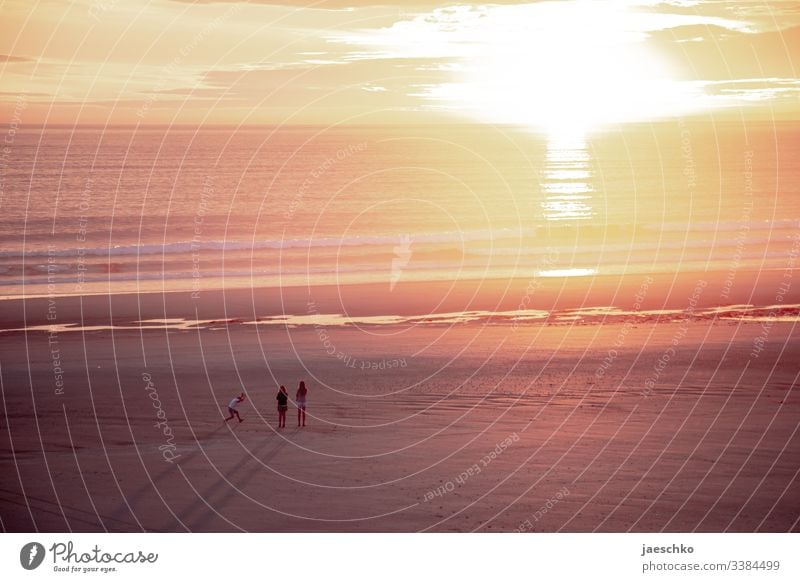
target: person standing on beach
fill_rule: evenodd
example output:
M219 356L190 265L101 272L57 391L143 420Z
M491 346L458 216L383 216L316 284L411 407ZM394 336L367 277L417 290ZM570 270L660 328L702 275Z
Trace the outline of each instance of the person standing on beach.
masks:
M307 389L304 381L301 381L298 389L296 393L296 404L298 412L298 427L305 426L306 418Z
M281 385L278 393L276 397L278 404L279 428L286 426L286 415L288 408L288 395L287 391L285 387Z
M228 421L236 417L240 423L244 420L240 416L237 409L238 405L246 399L244 393L242 393L230 401L228 405L228 408L230 416L224 419L226 423Z

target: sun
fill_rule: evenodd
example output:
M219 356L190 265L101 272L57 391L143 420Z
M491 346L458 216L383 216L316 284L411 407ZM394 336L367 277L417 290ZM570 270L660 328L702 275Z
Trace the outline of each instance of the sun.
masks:
M672 69L664 58L646 47L637 14L626 8L624 3L587 2L545 3L533 5L531 10L516 12L503 7L487 13L480 26L473 28L472 42L481 49L462 61L455 80L431 89L429 96L441 102L448 102L454 109L487 122L535 127L558 139L575 139L602 126L624 122L641 121L674 114L688 101L682 84L675 82Z

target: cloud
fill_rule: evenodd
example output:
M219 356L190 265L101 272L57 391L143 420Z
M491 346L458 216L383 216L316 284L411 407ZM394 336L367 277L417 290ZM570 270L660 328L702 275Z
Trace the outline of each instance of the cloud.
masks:
M326 36L331 41L359 48L349 53L348 58L363 59L436 57L441 58L475 58L499 46L519 43L524 39L538 39L536 44L544 46L550 41L557 43L567 34L585 44L625 45L645 41L652 35L669 38L669 31L690 29L695 37L697 32L711 29L734 32L749 32L752 26L748 22L712 14L683 13L671 11L661 12L643 8L642 2L608 4L581 0L569 0L564 2L529 3L503 6L491 5L461 5L435 9L427 13L412 15L384 28L329 32Z
M800 25L800 7L795 0L714 0L692 1L675 0L655 3L653 8L661 12L706 17L718 18L747 23L750 32L758 32L773 31Z
M428 66L436 61L422 59L413 63L402 59L383 61L378 69L369 61L357 61L332 64L239 70L214 70L205 72L198 86L223 90L227 96L243 97L254 103L263 103L268 106L277 102L290 104L318 100L329 103L345 102L352 98L352 91L365 92L384 101L390 100L394 102L401 100L419 84L442 82L447 79L442 72ZM366 103L362 97L358 103Z
M796 58L800 53L800 25L783 30L754 33L745 33L713 28L682 28L665 31L652 35L651 42L657 49L669 55L682 71L684 79L700 79L717 81L741 79L797 77L797 67L800 63Z
M791 78L761 78L757 79L740 79L727 81L705 82L705 90L707 94L727 98L734 101L753 102L766 100L787 98L796 100L800 94L800 80Z
M32 62L35 60L28 57L16 56L12 55L0 54L0 63L25 62Z
M459 5L506 4L525 4L531 2L521 2L517 0L461 1L455 0L440 2L433 0L171 0L178 3L207 4L244 3L301 8L335 10L380 7L430 9L437 7Z

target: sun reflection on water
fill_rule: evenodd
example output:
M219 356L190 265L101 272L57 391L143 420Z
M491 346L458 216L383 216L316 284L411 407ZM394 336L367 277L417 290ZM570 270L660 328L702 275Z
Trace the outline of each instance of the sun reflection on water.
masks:
M547 142L546 159L541 186L545 196L541 204L545 219L550 221L585 220L592 218L595 214L591 202L594 192L591 180L593 173L590 163L591 159L583 136L572 135L551 137Z

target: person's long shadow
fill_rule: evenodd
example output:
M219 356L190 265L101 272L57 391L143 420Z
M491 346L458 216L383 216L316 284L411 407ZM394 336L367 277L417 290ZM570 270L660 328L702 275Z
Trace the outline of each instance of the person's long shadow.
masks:
M126 522L138 530L134 522L123 519L131 515L128 505L134 513L138 513L137 508L140 501L147 495L155 494L159 498L158 502L163 503L168 513L177 520L174 525L178 525L178 517L159 491L158 485L168 478L174 478L180 474L175 464L168 464L166 468L154 477L152 472L148 472L149 479L134 492L130 495L126 495L127 503L121 502L119 506L112 514L111 519ZM192 444L198 448L187 453L181 453L180 463L184 463L201 454L201 445L208 439L226 428L224 424L201 435L196 435L196 439ZM147 531L162 531L150 527L146 526ZM139 462L144 466L144 459Z
M263 465L269 463L289 442L284 438L280 438L277 443L266 440L256 448L244 451L241 459L231 468L227 470L202 492L188 508L180 512L180 519L185 523L191 522L188 528L192 531L203 531L210 521L224 519L211 508L224 506L223 501L229 500L232 493L236 493L245 486L258 474L266 471Z
M12 490L0 488L0 503L11 504L30 509L36 514L45 513L64 519L62 512L66 513L70 528L76 522L88 527L87 531L96 531L105 526L109 531L113 531L113 527L109 526L109 522L116 522L125 531L140 531L134 522L116 519L95 511L90 511L73 505L69 505L40 497L25 494Z

